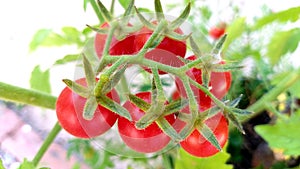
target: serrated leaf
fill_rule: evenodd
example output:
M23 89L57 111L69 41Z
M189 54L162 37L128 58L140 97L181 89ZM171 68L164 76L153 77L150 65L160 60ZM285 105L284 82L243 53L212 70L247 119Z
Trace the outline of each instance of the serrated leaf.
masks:
M204 158L200 158L192 156L186 152L181 148L180 147L178 157L175 163L175 169L233 169L233 166L231 165L226 164L226 163L230 156L227 152L224 151L220 152L213 156Z
M273 14L275 13L273 13L271 14L262 18L261 18L254 23L256 23L253 27L254 31L255 30L259 29L266 25L275 21L282 22L284 23L289 21L294 22L298 20L299 19L300 11L300 7L294 7L289 9Z
M52 31L51 29L41 29L37 31L34 35L29 45L30 52L31 51L33 51L37 49L37 48L49 35L50 33L51 35Z
M67 26L65 27L63 27L62 30L62 34L66 40L73 43L78 45L79 46L83 45L83 43L81 39L81 32L77 29L75 27L71 27Z
M65 64L71 62L78 61L80 59L79 54L70 54L65 56L61 59L59 59L55 61L54 65L60 65Z
M31 169L35 168L34 164L26 159L24 159L24 160L21 165L20 165L18 169Z
M296 28L288 31L283 31L275 33L273 37L271 39L267 49L268 49L267 54L272 65L273 65L277 64L280 60L281 57L288 53L292 53L293 52L297 49L300 39L300 28Z
M282 149L284 154L287 155L293 155L297 156L300 155L300 141L299 143L300 137L299 129L300 119L300 111L299 111L293 114L288 120L282 120L278 119L276 123L273 125L267 124L269 125L259 125L255 127L255 131L267 141L270 147L275 148Z
M239 18L234 21L233 22L230 26L228 26L226 30L227 34L226 40L223 45L223 52L225 52L233 41L242 35L245 30L246 26L246 18L242 17L243 18Z
M48 68L46 71L42 71L39 65L33 69L33 70L31 74L30 82L30 86L33 90L34 89L47 93L51 93L50 78L50 72Z

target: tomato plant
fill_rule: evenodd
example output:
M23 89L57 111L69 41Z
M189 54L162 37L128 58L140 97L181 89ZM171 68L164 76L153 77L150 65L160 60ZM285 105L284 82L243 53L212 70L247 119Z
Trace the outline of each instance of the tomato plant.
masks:
M223 72L216 72L212 71L210 75L209 87L212 94L219 99L221 99L225 96L229 89L231 84L231 73L227 71ZM192 85L192 89L201 107L205 109L211 107L213 103L210 97L208 96L203 92L197 88L193 86ZM193 68L187 72L187 75L200 84L203 84L202 79L202 70L197 68ZM181 81L177 78L175 79L177 87L180 93L183 97L187 97L186 93ZM187 58L189 60L195 60L196 58L194 55ZM225 64L225 61L222 61L217 64Z
M113 37L111 43L109 51L110 56L111 55L120 55L133 54L137 51L134 47L134 44L135 36L133 33L128 35L124 38L125 39L119 40L115 37ZM107 37L107 34L103 34L97 33L95 37L94 48L95 46L95 51L98 57L101 58ZM107 28L109 27L109 23L105 22L99 27L103 28ZM129 25L130 27L130 24Z
M74 136L82 138L92 138L101 135L112 127L116 121L118 117L118 115L99 105L96 110L93 119L89 120L85 120L83 117L83 108L86 102L86 98L84 98L73 92L69 87L65 87L62 91L57 100L56 107L56 111L59 122L64 129L69 133ZM76 80L77 83L86 86L86 81L85 77L80 79ZM114 90L113 92L108 93L108 97L112 98L112 95L115 100L119 100Z
M121 137L125 144L134 150L140 152L147 153L156 152L164 148L170 141L170 137L165 134L159 127L156 123L153 123L144 129L137 129L134 124L146 113L130 102L128 101L123 105L130 113L132 117L132 122L124 118L120 117L118 121L118 130ZM142 92L135 95L149 103L151 102L151 92ZM175 116L176 115L172 114L165 117L167 121L171 124L175 122Z
M180 144L184 150L191 154L191 155L199 157L208 157L213 155L219 152L219 150L214 146L205 138L203 137L197 129L195 129L184 141L180 142ZM222 114L223 113L218 113L218 114L206 120L205 123L213 132L219 143L221 147L225 147L224 146L228 139L228 123L227 121Z

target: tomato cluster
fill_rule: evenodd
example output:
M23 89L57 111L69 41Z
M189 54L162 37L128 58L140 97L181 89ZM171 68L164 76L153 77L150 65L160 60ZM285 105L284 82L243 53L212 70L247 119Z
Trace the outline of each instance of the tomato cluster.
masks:
M107 131L116 123L120 137L126 145L137 152L148 153L157 152L165 148L170 142L171 138L155 121L143 129L137 129L136 122L146 114L139 106L128 100L121 106L130 113L131 119L120 116L105 108L99 104L91 120L87 120L83 118L83 109L87 99L74 92L67 86L61 93L58 98L56 106L57 117L62 127L68 132L74 136L81 138L91 138L99 136ZM187 48L185 40L178 40L165 36L159 44L156 44L145 53L144 58L154 61L158 63L174 67L180 67L184 65L184 60L192 61L198 58L194 55L185 58ZM109 56L132 55L137 54L144 46L154 31L144 26L140 31L127 34L121 41L113 37L110 45L109 52ZM184 139L179 141L179 143L183 149L192 155L199 157L207 157L215 154L220 151L208 140L201 134L201 125L198 124L190 134ZM221 111L209 118L203 120L202 122L208 126L218 141L220 146L223 147L228 139L228 122ZM211 69L208 87L210 91L216 98L221 99L224 97L229 89L231 81L231 74L228 72L215 72ZM199 108L198 115L211 108L215 105L211 98L205 93L197 87L190 85L196 100ZM179 118L178 113L183 113L190 114L189 106L185 106L181 110L163 117L175 130L179 134L183 128L187 125L185 121ZM96 33L94 45L97 56L101 59L107 38L107 34ZM186 72L186 76L203 86L203 73L204 69L194 67ZM180 98L187 99L187 94L184 85L182 84L181 77L176 77L175 81L176 85L176 90L173 95L173 101ZM146 92L141 92L134 94L139 98L145 101L146 103L151 104L152 93L148 91ZM106 96L119 104L119 96L113 88ZM87 83L85 77L74 82L86 87ZM183 34L182 29L178 28L173 31L178 34ZM109 28L109 23L106 22L99 27L104 28ZM142 66L147 72L152 73L150 67ZM168 74L166 72L159 70L159 75ZM217 65L226 64L222 60ZM154 26L157 23L153 22ZM132 25L128 24L129 28Z

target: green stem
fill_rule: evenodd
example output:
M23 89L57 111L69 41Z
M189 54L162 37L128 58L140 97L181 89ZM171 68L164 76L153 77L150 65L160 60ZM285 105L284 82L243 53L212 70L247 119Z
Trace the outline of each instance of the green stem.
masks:
M61 130L62 129L58 122L57 122L47 137L44 141L42 145L32 161L33 165L36 166L37 166L40 161L45 153L48 149L51 144L54 140L55 138Z
M102 71L105 67L107 63L107 58L111 57L109 55L109 51L112 39L114 35L115 29L116 29L118 25L117 22L111 22L109 31L107 36L106 39L103 51L101 60L100 61L99 65L96 72L97 74Z
M161 20L154 31L153 32L138 54L139 57L137 58L143 58L144 55L147 51L153 44L153 43L164 29L167 27L168 22L165 20Z
M56 97L50 95L42 92L26 89L15 86L8 84L0 82L0 99L7 100L5 101L10 101L19 103L28 104L41 107L52 109L55 109L56 99Z
M247 110L255 112L249 117L242 119L242 122L244 122L248 120L249 118L257 116L259 113L266 109L267 104L265 103L269 103L278 97L278 95L279 95L284 92L290 87L298 81L300 80L300 69L297 70L292 72L291 72L280 82L272 89L257 101L253 104L247 108Z
M96 14L96 16L97 16L100 23L103 23L105 21L104 18L101 13L97 4L95 0L91 0L89 1L93 9Z

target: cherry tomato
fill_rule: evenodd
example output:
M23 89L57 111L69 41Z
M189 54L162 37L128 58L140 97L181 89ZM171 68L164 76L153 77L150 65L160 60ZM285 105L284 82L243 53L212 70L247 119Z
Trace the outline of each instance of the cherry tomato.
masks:
M179 67L184 65L184 63L173 53L166 50L156 48L151 50L145 54L145 58L161 63L167 65L174 67ZM145 70L151 73L151 69L147 67L143 67L144 69ZM159 70L159 74L166 74L166 72Z
M133 54L136 52L134 46L134 41L135 37L134 34L128 34L124 39L120 41L118 40L114 37L112 39L109 52L110 55L118 55ZM103 34L97 33L95 39L94 45L96 53L99 58L101 58L104 48L107 36L107 34ZM109 27L109 24L106 22L101 25L101 28L105 28ZM130 24L129 25L130 27Z
M174 66L183 65L179 62L182 62L176 57L178 56L183 58L185 56L186 52L186 42L184 41L180 41L166 37L165 37L154 49L146 53L145 56L148 60L149 59L168 65ZM136 33L134 43L135 52L141 50L144 45L152 34L154 32L146 27L143 27L140 31ZM176 33L183 34L182 29L178 28L174 30ZM159 74L165 74L165 72L161 71L160 70ZM145 68L146 71L151 72L149 68ZM157 24L156 20L152 23Z
M160 129L156 123L153 123L144 129L139 130L135 126L135 124L145 113L137 107L131 102L127 101L124 106L130 113L132 118L132 122L122 117L118 118L118 127L119 133L122 139L127 146L134 150L138 152L147 153L156 152L164 148L170 141L170 137L168 136ZM151 99L151 92L142 92L135 95L149 103L150 103ZM175 115L172 114L165 117L170 124L174 123L175 119Z
M226 24L224 23L220 23L222 24L217 25L219 26L213 27L209 30L209 33L210 37L211 37L216 40L218 39L223 35L224 35L226 27Z
M116 121L118 117L118 115L103 107L99 105L96 110L93 119L89 120L85 120L82 115L84 106L87 99L82 97L75 93L69 88L65 87L60 94L57 100L56 105L56 111L58 120L61 126L69 133L74 136L81 138L92 138L101 135L112 127ZM114 99L115 101L119 101L119 97L113 89L107 96ZM85 77L80 79L76 80L76 82L82 85L86 86L86 81Z
M195 129L184 141L180 142L181 147L187 152L192 155L198 157L208 157L213 155L219 152L219 150L203 137L198 130ZM218 114L206 120L205 123L213 132L215 135L221 147L223 148L228 139L228 123L224 116L220 113L218 113Z
M226 94L230 87L231 83L231 73L229 72L211 72L210 80L209 85L211 93L219 99L223 98ZM191 86L192 89L200 106L203 110L208 108L212 106L213 102L209 96L208 96L203 92L194 86ZM193 68L187 72L187 75L193 79L200 84L202 84L202 73L201 69ZM177 88L182 96L187 97L184 87L181 81L177 76L175 80ZM187 58L189 60L194 60L197 58L193 55ZM221 60L220 64L225 64L225 62Z

